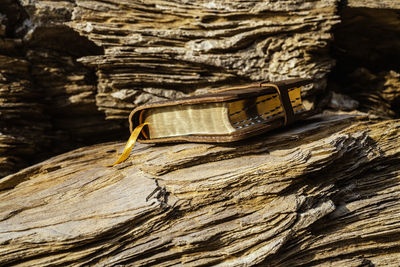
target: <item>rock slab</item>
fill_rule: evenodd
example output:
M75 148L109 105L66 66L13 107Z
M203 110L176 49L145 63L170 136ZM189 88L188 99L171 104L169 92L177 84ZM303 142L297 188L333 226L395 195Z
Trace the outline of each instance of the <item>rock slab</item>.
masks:
M112 168L106 167L123 147L123 143L108 143L79 149L56 157L0 180L0 262L7 265L40 266L72 264L76 266L98 265L105 266L183 265L194 266L205 265L238 266L249 265L286 266L291 265L324 266L331 264L350 266L369 264L380 266L396 266L399 262L399 187L399 120L380 122L361 114L337 113L326 113L282 130L254 139L224 146L205 144L179 144L167 146L138 145L127 162Z

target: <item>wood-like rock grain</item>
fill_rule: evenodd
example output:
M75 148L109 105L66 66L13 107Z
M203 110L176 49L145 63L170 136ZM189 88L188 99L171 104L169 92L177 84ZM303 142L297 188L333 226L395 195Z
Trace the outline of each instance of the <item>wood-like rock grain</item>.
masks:
M18 127L20 120L10 120L1 125L0 132L16 139L28 139L37 148L30 154L17 153L15 158L7 150L2 158L4 164L0 166L0 175L9 174L35 161L35 153L40 152L41 159L81 146L119 138L126 135L126 119L130 111L137 106L152 101L176 98L188 95L201 93L212 87L226 86L253 81L282 79L296 77L316 79L314 85L305 89L304 96L311 106L319 107L326 84L326 76L334 64L329 52L329 45L332 40L331 28L339 22L336 0L278 1L261 0L257 1L117 1L113 0L101 1L75 0L71 1L15 0L0 0L0 54L26 63L27 69L23 71L24 83L18 85L22 91L35 91L36 97L28 100L44 109L41 116L41 121L49 127L28 138L26 131L9 134L7 129ZM13 99L19 108L14 111L25 117L24 99ZM0 141L6 145L11 141ZM10 70L18 66L11 65Z
M135 266L156 264L162 266L178 264L193 266L208 264L227 266L269 265L274 266L301 265L314 266L332 264L355 266L368 263L380 266L398 266L400 243L398 239L400 219L397 215L399 208L399 141L400 122L396 120L380 122L372 120L366 115L351 113L326 113L281 130L254 139L223 146L210 144L138 145L129 159L124 163L113 168L106 167L123 147L123 143L108 143L79 149L53 158L0 180L0 261L4 264L18 264L22 266L39 266L71 264L113 266L119 264Z
M314 85L306 89L303 96L313 107L319 107L326 102L325 88L327 75L335 64L333 56L339 59L339 66L353 66L354 62L362 64L346 72L345 76L360 68L367 68L376 75L386 75L371 69L368 65L382 66L386 74L399 73L398 67L389 61L399 62L398 28L397 1L382 1L352 0L340 6L338 0L276 1L160 1L89 1L85 0L63 1L30 1L0 0L0 55L26 64L26 70L17 69L19 64L12 64L8 70L19 72L0 87L17 81L19 90L26 92L35 91L35 98L8 98L7 103L15 102L18 116L26 116L25 102L39 106L33 113L41 113L42 130L31 136L27 133L10 133L7 129L18 127L19 120L9 120L1 125L0 131L9 138L0 142L6 146L18 138L32 153L3 153L0 175L8 174L34 161L35 153L40 153L43 158L80 146L117 138L126 135L126 117L133 107L152 101L179 97L203 92L211 87L224 86L257 80L276 80L294 77L307 77L316 79ZM393 117L398 115L398 87L390 97L377 92L362 92L352 95L360 101L364 111L369 110L379 115ZM334 46L345 55L330 54L333 37L333 27L341 21L344 36L336 35ZM352 82L343 79L343 75L336 80L343 80L346 94L352 87ZM338 7L344 7L344 11L337 12Z
M80 61L97 69L98 85L97 106L106 113L107 118L125 118L132 108L152 100L174 98L222 85L242 82L266 80L276 80L293 77L307 77L317 79L314 87L309 89L311 96L325 88L325 77L334 64L326 51L332 38L330 33L332 26L339 22L336 12L336 1L287 1L283 2L269 1L183 1L157 1L137 2L106 1L95 5L93 1L77 1L69 26L104 49L104 55L83 57Z

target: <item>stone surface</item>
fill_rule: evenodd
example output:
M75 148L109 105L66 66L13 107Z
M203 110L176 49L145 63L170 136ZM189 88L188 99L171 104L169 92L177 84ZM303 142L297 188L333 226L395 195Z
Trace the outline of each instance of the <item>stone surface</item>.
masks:
M98 85L97 106L106 113L107 118L125 118L134 107L149 101L178 97L220 85L251 81L272 80L294 77L308 77L318 79L312 91L324 90L325 84L325 76L334 64L327 52L328 44L332 38L330 31L333 25L339 22L336 13L336 1L288 1L284 2L268 1L192 1L157 1L131 2L108 1L95 4L89 1L76 1L69 26L104 49L104 55L98 56L82 57L80 61L97 69Z
M389 120L400 115L399 21L397 1L350 0L346 3L332 0L244 1L87 1L0 0L0 176L14 173L0 180L0 265L40 266L61 265L141 266L145 265L296 266L398 266L400 262L399 217L399 120ZM126 115L137 105L151 101L201 93L212 87L229 85L256 80L273 80L291 77L308 77L316 79L314 85L305 89L303 96L311 105L343 110L358 108L369 113L327 112L291 126L253 139L225 145L200 144L138 145L127 162L112 168L104 167L114 161L124 144L118 141L88 146L54 157L15 173L18 169L76 147L117 139L127 134ZM327 75L334 65L334 57L338 62L325 91Z
M400 74L395 71L383 71L375 74L364 68L359 68L349 75L352 87L350 93L353 97L358 99L361 104L360 109L366 111L368 111L383 117L399 117L400 113Z
M377 266L396 266L399 262L399 190L400 120L380 122L361 114L349 113L326 113L255 139L224 146L205 144L181 144L165 146L138 145L127 162L112 168L103 166L114 160L124 143L109 143L82 148L53 158L0 180L0 261L7 265L35 266L62 265L68 264L113 266L119 264L135 266L154 265L164 266L178 264L194 266L205 264L227 266L260 265L281 266L295 265L320 266L331 264L354 266L373 264Z
M337 60L337 65L330 77L330 89L350 96L359 101L361 110L370 112L382 117L399 117L400 111L400 89L399 76L400 70L398 62L400 62L400 1L348 1L348 6L342 7L339 13L343 21L334 29L335 40L332 46L333 55Z
M23 51L24 47L22 39L17 37L9 38L17 23L23 15L20 11L18 4L13 1L1 1L0 4L0 178L26 166L26 160L40 154L44 148L48 146L49 142L49 136L47 133L51 127L48 116L46 116L43 103L39 101L41 94L41 90L35 87L32 81L30 70L32 65L24 56ZM5 14L13 14L13 16L8 16Z
M96 81L94 70L87 68L75 60L83 55L102 53L102 49L70 29L57 25L55 21L44 26L31 19L27 12L16 0L0 1L0 117L0 178L21 168L55 154L67 151L77 147L110 139L123 135L117 132L124 133L120 124L105 120L104 114L97 110L95 96L97 92Z
M397 0L381 0L377 1L373 0L347 0L347 6L351 7L360 8L367 8L386 9L400 9L400 2Z
M127 136L126 118L130 111L138 105L153 101L201 93L210 88L261 80L276 80L295 77L315 78L314 85L306 89L303 96L313 105L318 107L326 85L326 76L334 64L328 50L332 37L332 27L339 22L336 0L278 1L261 0L257 1L102 1L75 0L71 1L35 1L0 0L0 54L25 63L26 69L23 75L24 85L19 86L20 90L36 92L36 97L29 100L44 109L37 109L45 126L35 134L25 131L9 134L8 128L18 127L20 123L17 119L7 121L0 131L11 138L24 139L23 147L30 142L38 148L28 155L17 153L18 158L12 159L10 153L5 153L4 160L9 166L5 168L0 166L2 174L7 174L38 160L36 154L39 149L43 158L85 145ZM29 121L25 111L20 108L15 111ZM17 105L25 101L15 99Z

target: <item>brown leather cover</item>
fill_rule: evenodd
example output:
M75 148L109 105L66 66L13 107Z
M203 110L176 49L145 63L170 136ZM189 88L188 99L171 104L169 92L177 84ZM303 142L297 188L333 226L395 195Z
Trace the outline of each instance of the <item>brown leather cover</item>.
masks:
M270 83L260 82L262 83L254 83L238 87L227 88L216 90L212 93L183 98L175 100L170 100L146 104L138 107L132 111L129 117L130 129L131 133L140 123L140 115L144 110L159 107L178 105L187 105L203 103L208 103L223 102L249 98L255 97L269 93L278 93L285 115L284 120L281 118L268 122L255 125L235 131L234 133L221 135L197 135L177 136L153 139L146 139L143 135L139 136L138 141L142 143L158 143L181 142L191 142L220 143L237 141L264 133L271 130L284 126L291 123L296 120L309 116L310 112L306 112L299 114L294 114L288 94L288 89L305 85L313 82L308 79L291 79L278 82Z

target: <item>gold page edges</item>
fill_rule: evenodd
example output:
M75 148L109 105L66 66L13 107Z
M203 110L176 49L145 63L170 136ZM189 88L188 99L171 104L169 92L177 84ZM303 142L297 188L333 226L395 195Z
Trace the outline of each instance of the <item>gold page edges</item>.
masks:
M148 110L143 117L145 121L149 123L149 134L150 138L162 138L175 136L196 135L228 134L234 132L235 130L231 125L228 119L227 102L223 102L221 103L203 103L188 105L179 105L163 107Z
M229 118L232 125L235 129L240 129L259 123L261 123L272 120L275 118L284 116L284 111L281 104L279 97L277 93L270 94L262 95L255 98L235 101L229 103ZM301 87L288 89L288 92L292 107L295 113L301 112L304 109L302 104L300 90L301 92Z
M278 117L284 116L284 110L281 104L278 93L274 93L270 94L262 95L255 98L223 103L227 106L219 107L225 111L220 115L227 116L227 124L229 124L228 133L259 123L261 123L272 120ZM147 125L151 126L158 127L156 121L151 121L150 125L146 118L144 118L144 109L140 114L139 125L133 130L129 139L122 153L116 162L107 166L114 166L126 160L129 156L143 128ZM304 110L301 99L301 87L288 89L288 95L291 107L296 114ZM199 107L206 108L211 108L208 106L199 105ZM176 120L169 119L171 122L176 123ZM143 135L148 138L144 131L143 130ZM141 123L143 119L148 122ZM173 127L172 123L167 128ZM196 119L197 122L202 120ZM219 134L217 133L213 132L213 134ZM149 128L150 131L153 128Z

